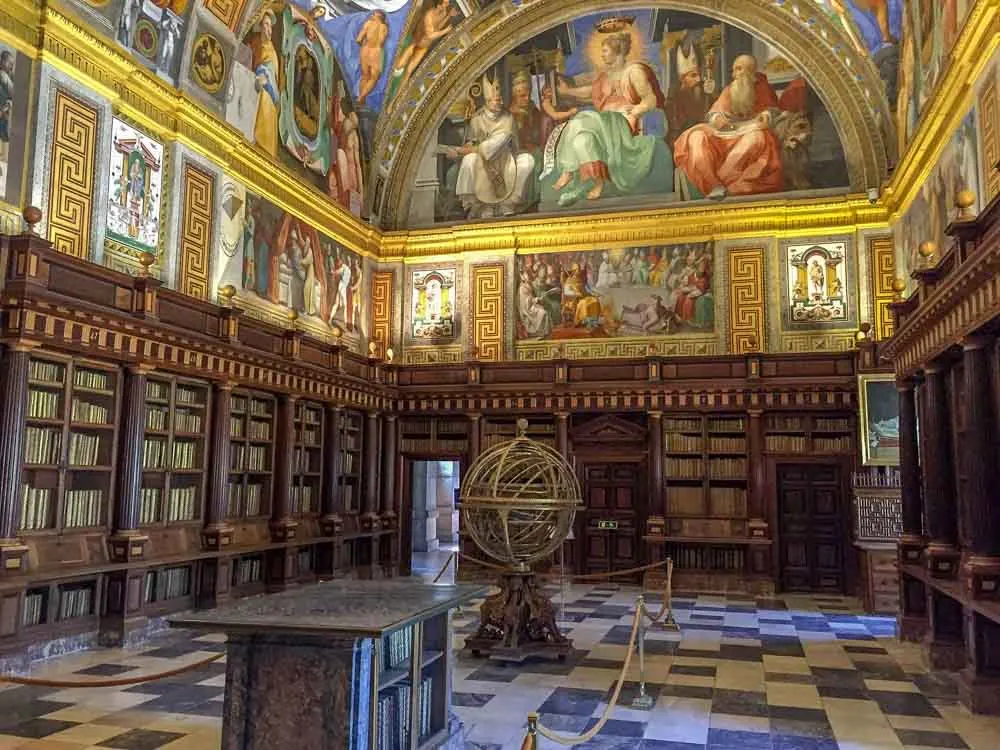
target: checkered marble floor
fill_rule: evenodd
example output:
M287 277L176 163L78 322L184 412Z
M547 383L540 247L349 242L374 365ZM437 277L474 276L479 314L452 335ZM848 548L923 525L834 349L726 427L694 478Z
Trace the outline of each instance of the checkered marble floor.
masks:
M772 600L733 596L675 596L674 609L681 631L654 630L647 634L646 690L656 701L651 711L632 708L640 673L635 658L612 718L586 748L596 750L925 750L941 748L1000 750L1000 718L974 717L957 704L956 686L951 675L927 672L916 647L895 641L893 619L859 614L855 600L824 597L784 597ZM535 662L514 668L460 655L454 674L454 710L464 723L469 750L514 750L521 745L527 712L539 711L542 725L566 735L587 731L604 711L625 654L638 587L606 585L550 588L575 650L565 662ZM219 747L225 660L166 680L122 688L49 689L7 686L0 689L0 750L23 748L62 750L97 748L193 750ZM33 674L63 679L128 676L161 671L200 660L224 649L221 637L168 632L135 651L99 650L65 656L37 666ZM469 606L455 617L455 647L477 627L477 608ZM556 748L556 744L542 739L541 747ZM647 595L654 608L659 599Z

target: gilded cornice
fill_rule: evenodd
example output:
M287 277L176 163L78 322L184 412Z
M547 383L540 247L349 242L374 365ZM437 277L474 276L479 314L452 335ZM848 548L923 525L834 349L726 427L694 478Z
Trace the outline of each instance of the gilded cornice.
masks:
M652 7L675 9L704 14L750 31L782 51L807 78L823 99L840 132L848 163L852 191L859 193L882 185L896 151L890 110L883 94L884 88L870 59L859 64L850 41L817 7L810 5L808 13L800 3L776 3L771 0L716 0L710 3L693 0L624 0L613 7L624 9ZM463 37L443 51L435 51L396 99L395 105L372 150L385 181L378 222L384 228L402 228L408 207L406 195L414 180L426 148L458 91L465 90L487 65L544 30L584 14L606 10L608 4L600 0L538 0L507 13L494 13L475 27L475 39L467 29L455 33Z
M883 199L894 223L904 214L931 172L968 110L975 92L976 84L1000 43L1000 0L979 0L972 10L961 33L952 50L948 67L938 83L933 97L922 114L914 136L906 147L897 167L883 194ZM985 165L985 169L992 169L994 165Z
M111 41L98 36L80 23L56 0L38 5L22 0L8 0L9 4L0 13L4 26L38 49L42 60L108 100L116 109L159 140L179 142L209 160L259 194L356 251L366 255L378 255L379 233L345 211L282 165L276 163L246 141L239 132L191 98L145 69Z
M774 201L749 201L737 207L728 204L723 212L716 203L701 203L695 206L663 208L651 211L614 213L587 216L571 215L525 221L469 224L406 232L389 232L383 235L383 254L407 257L482 251L529 253L598 247L668 244L687 241L789 236L854 231L859 227L886 228L888 218L883 206L858 196L821 199Z

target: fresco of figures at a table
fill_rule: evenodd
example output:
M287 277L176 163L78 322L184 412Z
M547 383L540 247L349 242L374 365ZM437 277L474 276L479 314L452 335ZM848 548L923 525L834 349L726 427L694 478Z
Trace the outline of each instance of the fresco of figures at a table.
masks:
M714 246L711 242L661 246L521 255L517 257L516 332L519 340L662 336L714 330L715 307L714 282Z

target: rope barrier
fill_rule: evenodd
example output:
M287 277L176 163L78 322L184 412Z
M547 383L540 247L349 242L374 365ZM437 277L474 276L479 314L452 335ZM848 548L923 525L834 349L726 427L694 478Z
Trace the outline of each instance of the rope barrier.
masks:
M457 558L457 552L451 552L449 556L444 565L432 581L432 583L437 583L441 579L451 563Z
M666 625L679 629L673 619L671 606L673 561L669 558L662 563L668 568L664 589L664 602L659 612L654 616L649 612L642 594L637 597L636 608L625 659L613 693L604 711L596 724L584 734L572 736L558 734L540 724L537 712L528 713L527 731L520 750L538 750L538 736L540 735L561 745L571 746L587 742L595 737L611 717L616 706L629 669L633 652L638 642L640 665L640 675L639 694L633 701L633 707L641 706L648 709L652 706L652 699L647 696L645 690L645 655L644 651L645 629L643 625L648 618L651 625L657 625L666 618Z
M0 674L0 682L6 682L19 685L38 686L52 688L81 688L118 687L154 681L178 675L198 669L223 658L226 654L222 653L211 656L194 663L151 675L146 675L127 678L77 681L69 680L54 680L14 675Z
M667 565L667 560L623 570L606 573L560 575L548 573L539 575L540 578L567 578L574 581L579 580L601 580L638 573ZM509 571L510 567L490 563L457 550L454 554L465 560L489 569L501 571Z

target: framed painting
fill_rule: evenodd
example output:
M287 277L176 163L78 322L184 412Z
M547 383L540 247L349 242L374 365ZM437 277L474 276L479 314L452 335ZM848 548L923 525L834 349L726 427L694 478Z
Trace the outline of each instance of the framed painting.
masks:
M860 419L860 438L863 464L873 466L894 466L900 463L899 414L898 397L894 375L890 374L859 375Z

